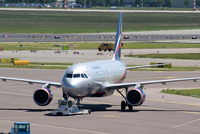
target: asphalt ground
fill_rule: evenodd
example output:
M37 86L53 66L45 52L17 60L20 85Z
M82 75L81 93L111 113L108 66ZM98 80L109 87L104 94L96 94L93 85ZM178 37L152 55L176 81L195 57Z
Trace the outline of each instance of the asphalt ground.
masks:
M42 86L37 84L30 85L26 83L7 81L9 82L0 82L0 132L8 132L14 121L27 121L31 123L31 133L36 134L42 134L46 133L51 134L64 134L68 133L72 134L99 133L109 133L118 134L125 133L129 134L136 133L142 134L146 133L150 134L161 133L166 134L170 133L183 134L199 134L200 128L200 102L198 98L164 94L160 93L160 90L170 88L170 89L177 88L175 89L184 88L198 88L200 84L200 81L195 82L189 81L185 82L171 83L164 85L158 84L146 86L145 90L147 94L147 98L144 104L138 107L134 107L134 111L120 112L120 104L122 97L117 94L108 97L100 98L86 98L81 102L86 107L92 109L92 113L88 115L68 116L51 116L50 114L57 106L57 100L61 98L62 94L61 89L52 88L54 94L54 98L50 105L43 107L36 106L32 99L32 94L36 89ZM37 70L25 69L0 69L0 76L4 76L25 78L45 80L55 81L59 81L63 71L59 70L43 70L35 69ZM200 75L200 71L190 72L140 72L135 71L133 72L128 72L126 82L132 82L148 80L152 80L185 77L195 77Z
M187 13L185 14L189 13L193 13L196 14L196 13L200 13L200 11L198 9L193 11L180 11L164 10L110 10L94 9L51 9L43 8L45 9L37 8L0 8L0 10L5 11L3 10L12 11L42 11L40 12L45 11L53 11L64 12L62 11L67 12L73 12L71 11L76 12L126 12L137 13L135 12L139 13L137 12L148 13Z
M0 42L98 42L115 41L115 33L94 33L74 34L16 34L0 33ZM167 32L162 31L158 31L140 32L129 32L123 33L123 38L122 41L132 41L130 42L137 41L149 42L160 41L164 41L168 40L172 41L191 40L194 35L198 39L200 39L200 34L196 32L200 30L179 30L172 32L174 30L172 30ZM129 37L127 38L123 39L125 38L124 37Z

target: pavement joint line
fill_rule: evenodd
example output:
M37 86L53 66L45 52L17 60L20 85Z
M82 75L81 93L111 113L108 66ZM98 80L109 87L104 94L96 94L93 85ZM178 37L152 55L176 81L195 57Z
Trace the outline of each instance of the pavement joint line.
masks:
M186 113L191 114L195 114L200 115L200 112L183 112Z
M199 104L195 103L197 104L193 103L195 104L187 103L173 101L169 101L157 99L146 99L152 101L163 102L177 104L185 105L194 106L200 106L200 104ZM18 93L10 92L0 91L0 93L7 94L19 95L26 96L33 96L31 95ZM103 102L92 101L89 101L85 100L85 102L89 102L98 103L96 104L101 103ZM114 93L115 96L121 96L117 93ZM54 97L54 99L61 99L58 97ZM107 103L105 104L109 104L113 105L115 103Z
M188 103L182 102L172 101L157 99L155 99L151 98L153 99L147 98L147 100L161 102L169 103L178 104L184 105L195 106L200 106L200 104L196 103ZM114 95L117 96L121 96L119 93L115 92Z
M194 123L200 121L200 119L196 119L196 120L189 121L179 125L178 125L173 128L178 128L184 126Z
M111 118L117 118L121 116L118 115L113 115L115 114L110 115L112 114L108 115L110 114L106 114L104 115L98 115L98 117Z
M32 95L20 93L8 92L4 91L0 91L1 95L2 94L17 95L26 96L32 97ZM90 102L98 104L101 103L105 103L105 102L92 101L91 99L91 101L87 100L83 101L86 102ZM55 97L53 98L58 100L61 98L57 97ZM114 103L106 103L107 104L114 105Z
M194 106L200 106L200 104L196 103L187 103L183 102L171 101L166 100L154 99L147 99L147 100L161 102L170 103L183 105Z
M142 106L138 107L139 109L144 108L142 109L147 109L162 110L172 110L174 109L169 109L154 107L149 107ZM9 92L0 92L0 93L9 94L18 95L29 96L33 96L31 95L24 94ZM180 113L193 114L200 114L200 113L196 112L184 112L180 111ZM89 102L98 104L101 103L105 103L105 102L90 101L85 100L87 101L84 102ZM106 116L108 115L104 116L104 117L109 118L112 118L110 117L114 118L114 116ZM106 103L107 104L114 105L114 103ZM54 97L54 98L59 100L59 98L58 97ZM115 119L117 117L116 115ZM189 105L188 103L187 105Z
M47 125L41 124L31 123L31 125L35 126L46 127L58 129L70 130L74 131L85 132L89 133L102 134L110 134L108 133L95 131L83 129L74 128L66 127L61 127L57 126ZM1 120L0 118L0 121L5 122L12 123L15 121L7 120Z
M200 104L194 103L195 104L189 103L179 102L173 101L169 101L157 99L148 99L146 100L161 102L169 103L178 104L184 105L195 106L200 106ZM16 93L10 92L0 91L0 93L7 94L19 95L26 96L33 96L31 95L26 94ZM102 102L92 101L87 101L87 100L84 102L90 102L97 103L97 104ZM115 93L113 94L116 96L121 96L119 94ZM107 103L105 104L109 104L113 105L115 103ZM61 98L55 97L53 98L55 99L59 99Z
M0 91L0 93L4 94L15 95L28 96L33 96L31 95L19 93L9 92L4 91Z

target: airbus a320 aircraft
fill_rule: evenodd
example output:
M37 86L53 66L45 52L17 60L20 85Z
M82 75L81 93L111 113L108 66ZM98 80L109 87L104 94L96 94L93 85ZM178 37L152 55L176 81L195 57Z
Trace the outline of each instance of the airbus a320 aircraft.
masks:
M87 97L102 97L112 95L116 89L122 96L125 100L121 102L121 110L125 110L128 105L129 110L132 110L133 106L137 106L142 105L145 99L146 95L143 89L144 86L148 84L165 83L170 82L191 80L195 81L200 79L200 77L196 77L175 79L160 80L150 81L134 82L130 83L122 83L126 76L127 70L131 69L147 67L156 66L160 65L148 65L140 66L128 67L120 60L121 54L122 19L122 13L120 13L117 28L115 44L115 48L113 58L110 60L104 60L100 61L90 62L75 64L69 67L64 73L61 79L61 83L55 82L38 80L24 79L8 77L0 77L4 81L9 80L33 83L43 84L42 88L35 91L33 95L33 98L36 104L40 106L45 106L49 104L53 98L53 94L50 88L52 86L62 88L63 94L63 99L68 99L68 97L72 97L79 102L82 98ZM126 90L124 94L121 89Z

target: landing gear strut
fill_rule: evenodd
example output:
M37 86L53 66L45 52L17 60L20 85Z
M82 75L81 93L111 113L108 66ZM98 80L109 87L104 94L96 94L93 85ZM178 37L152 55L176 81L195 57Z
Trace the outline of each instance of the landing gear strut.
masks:
M129 104L128 103L127 101L121 101L121 111L125 111L126 110L126 106L128 106L129 110L132 111L133 110L133 106ZM126 98L122 92L122 91L117 90L122 96L125 100L127 99ZM126 89L125 91L127 92L129 90Z
M68 99L69 96L63 92L63 97L65 100L69 100Z

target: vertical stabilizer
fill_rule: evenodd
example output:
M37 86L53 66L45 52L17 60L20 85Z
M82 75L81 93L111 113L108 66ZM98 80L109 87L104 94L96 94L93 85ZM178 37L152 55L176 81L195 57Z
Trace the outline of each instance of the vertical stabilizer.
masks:
M121 56L121 41L122 27L122 14L124 13L120 12L118 22L116 34L115 45L114 53L113 58L113 60L120 60Z

